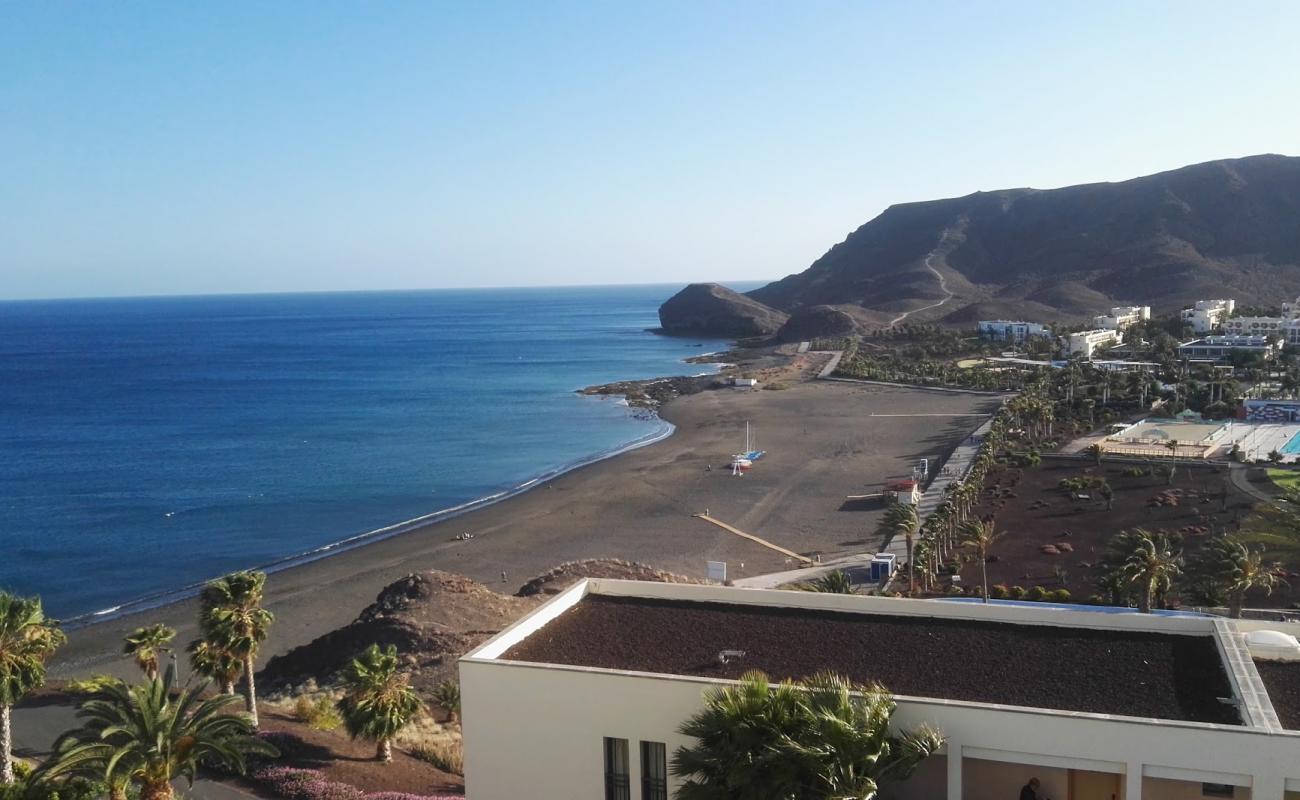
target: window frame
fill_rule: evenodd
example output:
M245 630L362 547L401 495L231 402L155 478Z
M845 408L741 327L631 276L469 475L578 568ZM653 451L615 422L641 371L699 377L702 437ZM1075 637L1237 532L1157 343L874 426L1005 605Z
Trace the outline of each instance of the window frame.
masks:
M640 742L641 800L668 800L668 765L666 743L644 740Z
M614 737L603 737L603 765L605 800L631 800L630 775L630 756L628 739Z

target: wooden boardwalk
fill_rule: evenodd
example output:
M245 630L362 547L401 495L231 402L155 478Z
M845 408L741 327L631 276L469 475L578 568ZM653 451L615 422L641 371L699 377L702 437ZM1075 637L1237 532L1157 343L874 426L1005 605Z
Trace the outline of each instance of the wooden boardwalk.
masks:
M733 534L752 541L786 556L807 564L814 564L813 560L800 554L788 550L754 535L750 534L705 514L694 514L693 516L715 525Z

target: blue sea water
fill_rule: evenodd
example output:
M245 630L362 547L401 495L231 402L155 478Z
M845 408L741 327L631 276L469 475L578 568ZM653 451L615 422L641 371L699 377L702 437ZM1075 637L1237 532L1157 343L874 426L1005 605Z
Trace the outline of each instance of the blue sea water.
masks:
M690 356L726 348L724 341L654 336L657 306L678 287L668 286L272 295L8 302L0 309L0 588L42 595L50 612L65 617L103 611L144 596L168 592L237 568L266 564L403 521L517 489L531 480L664 433L667 423L639 416L619 400L575 395L582 386L618 380L708 371L710 367L681 363Z

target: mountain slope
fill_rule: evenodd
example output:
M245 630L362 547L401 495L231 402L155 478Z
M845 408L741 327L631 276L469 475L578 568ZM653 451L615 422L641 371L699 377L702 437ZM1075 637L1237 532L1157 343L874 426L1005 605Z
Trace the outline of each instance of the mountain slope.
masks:
M1300 293L1300 158L1264 155L1201 164L1122 182L1082 185L1050 190L1018 189L976 193L965 197L892 206L837 244L805 271L749 293L754 300L787 313L818 305L850 305L897 316L914 311L913 322L951 317L953 322L992 316L1077 319L1121 303L1143 303L1165 312L1197 299L1230 295L1245 304L1275 305Z

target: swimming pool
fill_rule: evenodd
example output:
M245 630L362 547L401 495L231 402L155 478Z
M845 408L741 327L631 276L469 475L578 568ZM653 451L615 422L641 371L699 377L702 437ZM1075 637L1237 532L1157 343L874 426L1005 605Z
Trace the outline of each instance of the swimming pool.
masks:
M1278 451L1285 455L1293 455L1300 454L1300 433L1297 433L1288 440Z

